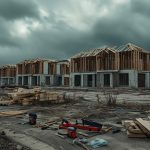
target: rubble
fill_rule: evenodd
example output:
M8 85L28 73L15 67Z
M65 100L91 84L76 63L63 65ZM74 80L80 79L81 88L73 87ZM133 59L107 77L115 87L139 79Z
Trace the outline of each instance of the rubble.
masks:
M42 103L46 102L50 104L56 104L68 102L72 101L76 101L80 99L80 95L76 95L72 92L67 92L61 91L57 92L51 91L43 90L40 88L26 89L22 88L18 88L13 91L14 92L8 93L9 100L5 100L2 96L1 99L0 104L20 104L24 106L29 105L40 103Z
M126 120L122 122L123 126L126 128L127 132L127 136L130 138L143 138L150 137L150 120L145 120L141 118L137 118L136 120Z

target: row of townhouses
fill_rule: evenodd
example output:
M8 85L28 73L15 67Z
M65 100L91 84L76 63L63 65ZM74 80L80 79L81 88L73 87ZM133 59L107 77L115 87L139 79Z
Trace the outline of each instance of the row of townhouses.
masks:
M4 66L0 68L0 82L1 86L4 85L33 86L57 86L80 87L88 87L97 88L112 87L110 88L117 87L121 87L140 88L138 87L150 88L150 52L145 50L144 49L133 44L130 43L119 47L110 47L95 49L79 53L67 60L58 61L45 59L38 59L26 60L15 65L10 65Z
M67 60L57 61L46 59L41 59L40 58L36 59L26 60L15 65L14 66L10 65L4 66L0 68L0 85L3 86L11 85L24 86L30 86L28 87L35 86L69 86L69 61Z

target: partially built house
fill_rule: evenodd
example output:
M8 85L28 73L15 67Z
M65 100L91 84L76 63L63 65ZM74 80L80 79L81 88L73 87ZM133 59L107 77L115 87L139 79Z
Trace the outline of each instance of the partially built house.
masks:
M149 52L144 50L144 49L130 43L119 47L103 48L91 50L86 52L82 52L76 55L71 58L70 67L70 86L75 87L97 87L101 88L106 87L134 87L132 88L144 87L149 88L150 86L150 54Z
M61 60L56 62L56 66L54 67L56 67L54 79L54 85L57 86L69 86L70 77L69 79L70 75L70 64L69 60Z
M70 67L70 86L75 87L96 87L97 82L96 75L97 77L96 62L96 56L99 51L99 49L95 49L97 50L93 50L86 52L82 52L76 55L71 58Z
M43 59L37 58L38 59L34 59L26 60L17 64L16 73L16 84L20 86L48 86L53 85L53 73L55 70L55 61L47 59Z
M16 65L6 65L2 67L0 67L0 85L2 86L15 85L16 79Z

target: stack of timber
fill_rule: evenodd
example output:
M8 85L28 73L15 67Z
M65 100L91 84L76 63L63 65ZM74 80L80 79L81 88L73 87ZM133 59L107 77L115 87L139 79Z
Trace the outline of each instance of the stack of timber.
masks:
M76 100L74 101L76 101L80 99L81 97L81 95L77 95L72 92L68 92L60 91L59 92L53 91L41 90L40 88L26 89L21 88L14 90L14 92L10 93L8 93L9 97L11 97L11 98L13 102L13 103L17 104L26 105L30 105L39 103L43 104L41 103L47 102L51 104L55 104L64 103L72 101Z
M49 91L42 91L40 94L39 98L39 102L40 100L41 102L46 101L50 103L62 103L66 102L64 103L76 101L80 100L82 96L79 94L79 95L72 92L67 92L61 91L57 92Z
M6 96L1 96L0 99L0 106L7 106L13 103L12 99L10 97Z
M12 99L14 104L15 103L25 105L29 105L34 104L37 100L38 102L38 98L41 91L40 88L28 89L27 89L20 88L16 90L12 93L8 93L8 94Z
M65 102L64 96L64 92L57 92L43 91L45 92L41 92L39 97L39 101L44 102L42 101L46 101L50 103L61 103Z
M134 120L128 120L122 121L122 125L126 128L127 132L127 136L130 138L143 138L150 137L150 119L146 119L138 118Z

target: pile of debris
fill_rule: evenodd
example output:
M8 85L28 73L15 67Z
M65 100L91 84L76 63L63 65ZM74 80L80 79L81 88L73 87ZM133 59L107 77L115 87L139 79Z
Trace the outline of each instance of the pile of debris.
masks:
M58 119L51 121L45 122L45 124L42 124L36 125L34 126L43 129L41 130L49 129L54 130L56 131L55 135L63 139L70 141L72 140L72 143L77 145L81 147L86 150L90 150L92 148L96 148L109 145L108 144L108 141L105 140L98 137L97 136L108 132L112 129L110 128L102 127L104 126L100 123L91 120L83 119L79 120L75 120L74 119L75 123L71 122L65 118L61 121Z
M131 138L143 138L150 137L150 119L146 119L138 118L134 120L128 120L122 121L123 126L126 128L127 132L127 136Z
M38 95L39 95L41 90L40 89L40 88L29 89L17 88L19 89L15 89L12 93L8 93L8 94L12 99L14 104L29 105L34 104L38 99Z
M21 88L17 88L19 89L15 89L12 93L8 93L9 100L9 104L10 102L14 104L20 104L25 106L26 105L31 105L39 103L43 103L45 102L51 104L65 103L68 102L75 100L79 100L80 98L80 96L76 95L74 94L76 93L60 91L56 92L52 91L42 90L39 88L27 89Z
M1 96L0 99L0 106L7 106L13 103L12 99L8 96Z

